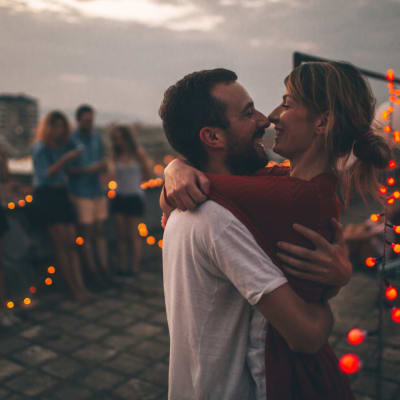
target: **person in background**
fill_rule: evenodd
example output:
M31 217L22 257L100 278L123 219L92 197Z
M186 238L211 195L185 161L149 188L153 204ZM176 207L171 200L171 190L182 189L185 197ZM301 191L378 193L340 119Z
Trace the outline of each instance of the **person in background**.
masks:
M138 275L142 247L142 243L138 233L139 218L143 216L144 212L144 193L140 186L142 181L150 179L151 175L151 162L144 149L137 142L133 136L129 128L125 126L117 125L111 131L111 142L113 159L111 165L111 169L113 172L113 178L117 181L116 197L111 200L111 212L114 218L116 228L117 238L118 253L120 265L119 274L125 276ZM131 262L129 267L129 253L131 256Z
M69 190L76 209L78 221L84 240L83 251L91 277L91 284L98 289L103 289L112 283L108 266L108 254L104 228L104 223L108 216L108 205L100 179L100 175L107 170L107 164L105 158L104 146L100 135L93 130L94 118L94 109L88 105L81 105L76 111L77 130L72 135L71 142L82 149L81 154L68 169L69 177Z
M70 132L69 126L66 116L58 111L52 111L42 120L38 128L36 139L32 149L34 194L35 202L34 210L38 222L46 227L53 245L57 268L61 273L74 299L80 301L86 301L92 296L86 288L82 278L79 258L74 241L76 237L74 205L70 202L67 187L68 178L65 170L68 163L80 156L81 149L75 147L68 141Z

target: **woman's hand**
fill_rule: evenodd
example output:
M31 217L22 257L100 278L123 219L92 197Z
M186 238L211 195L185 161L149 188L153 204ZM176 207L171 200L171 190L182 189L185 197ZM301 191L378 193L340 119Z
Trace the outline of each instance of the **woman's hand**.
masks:
M188 165L184 162L178 159L176 159L169 163L164 172L165 176L165 189L168 199L168 203L181 210L192 210L199 204L207 200L207 196L209 192L209 180L204 174L204 173Z
M348 257L348 252L346 244L344 240L342 225L335 219L331 219L335 229L335 239L333 243L328 242L325 238L316 232L299 224L294 224L294 229L312 242L316 250L312 250L285 242L279 242L278 247L286 252L284 253L277 253L278 257L285 263L282 267L283 270L292 276L333 286L345 286L349 281L352 274L352 265Z

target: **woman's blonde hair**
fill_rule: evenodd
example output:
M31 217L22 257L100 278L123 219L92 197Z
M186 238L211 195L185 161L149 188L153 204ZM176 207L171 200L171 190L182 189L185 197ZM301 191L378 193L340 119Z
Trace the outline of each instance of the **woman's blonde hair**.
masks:
M347 204L350 192L350 186L352 182L363 197L367 193L377 196L378 181L377 176L377 170L386 168L391 157L391 149L383 138L373 133L372 126L375 113L375 99L368 83L362 76L359 70L349 63L341 62L308 62L296 67L284 80L289 93L309 110L311 117L323 114L327 114L326 137L326 144L329 157L329 163L334 172L338 173L339 168L343 169L341 176L341 192ZM357 159L350 168L345 168L352 151Z
M42 119L37 128L36 132L35 141L42 141L46 144L49 144L52 140L52 129L57 121L61 120L63 123L65 128L64 133L63 141L67 141L70 134L70 128L67 117L61 112L56 110L50 112Z

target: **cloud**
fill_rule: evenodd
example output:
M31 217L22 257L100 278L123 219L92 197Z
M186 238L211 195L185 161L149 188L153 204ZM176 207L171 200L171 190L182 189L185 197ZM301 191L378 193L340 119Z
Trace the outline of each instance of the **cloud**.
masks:
M88 0L84 1L70 0L0 0L0 6L10 7L16 12L27 11L27 10L38 13L46 12L61 15L66 20L70 22L77 22L81 17L90 18L98 18L126 22L136 22L153 27L158 27L162 26L172 30L183 31L187 30L210 31L225 19L221 16L215 15L210 15L204 12L200 6L195 4L188 0L182 1L178 3L165 3L148 0Z

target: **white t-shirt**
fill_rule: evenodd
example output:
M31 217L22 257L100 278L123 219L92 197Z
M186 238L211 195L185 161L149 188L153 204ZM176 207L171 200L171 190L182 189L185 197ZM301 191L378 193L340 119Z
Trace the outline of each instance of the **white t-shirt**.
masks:
M208 201L192 212L173 211L169 219L164 233L163 256L163 268L166 308L170 337L169 400L252 400L256 398L256 384L252 378L247 360L248 356L252 310L251 306L257 304L261 297L287 282L281 271L262 250L246 227L226 209L212 201Z

